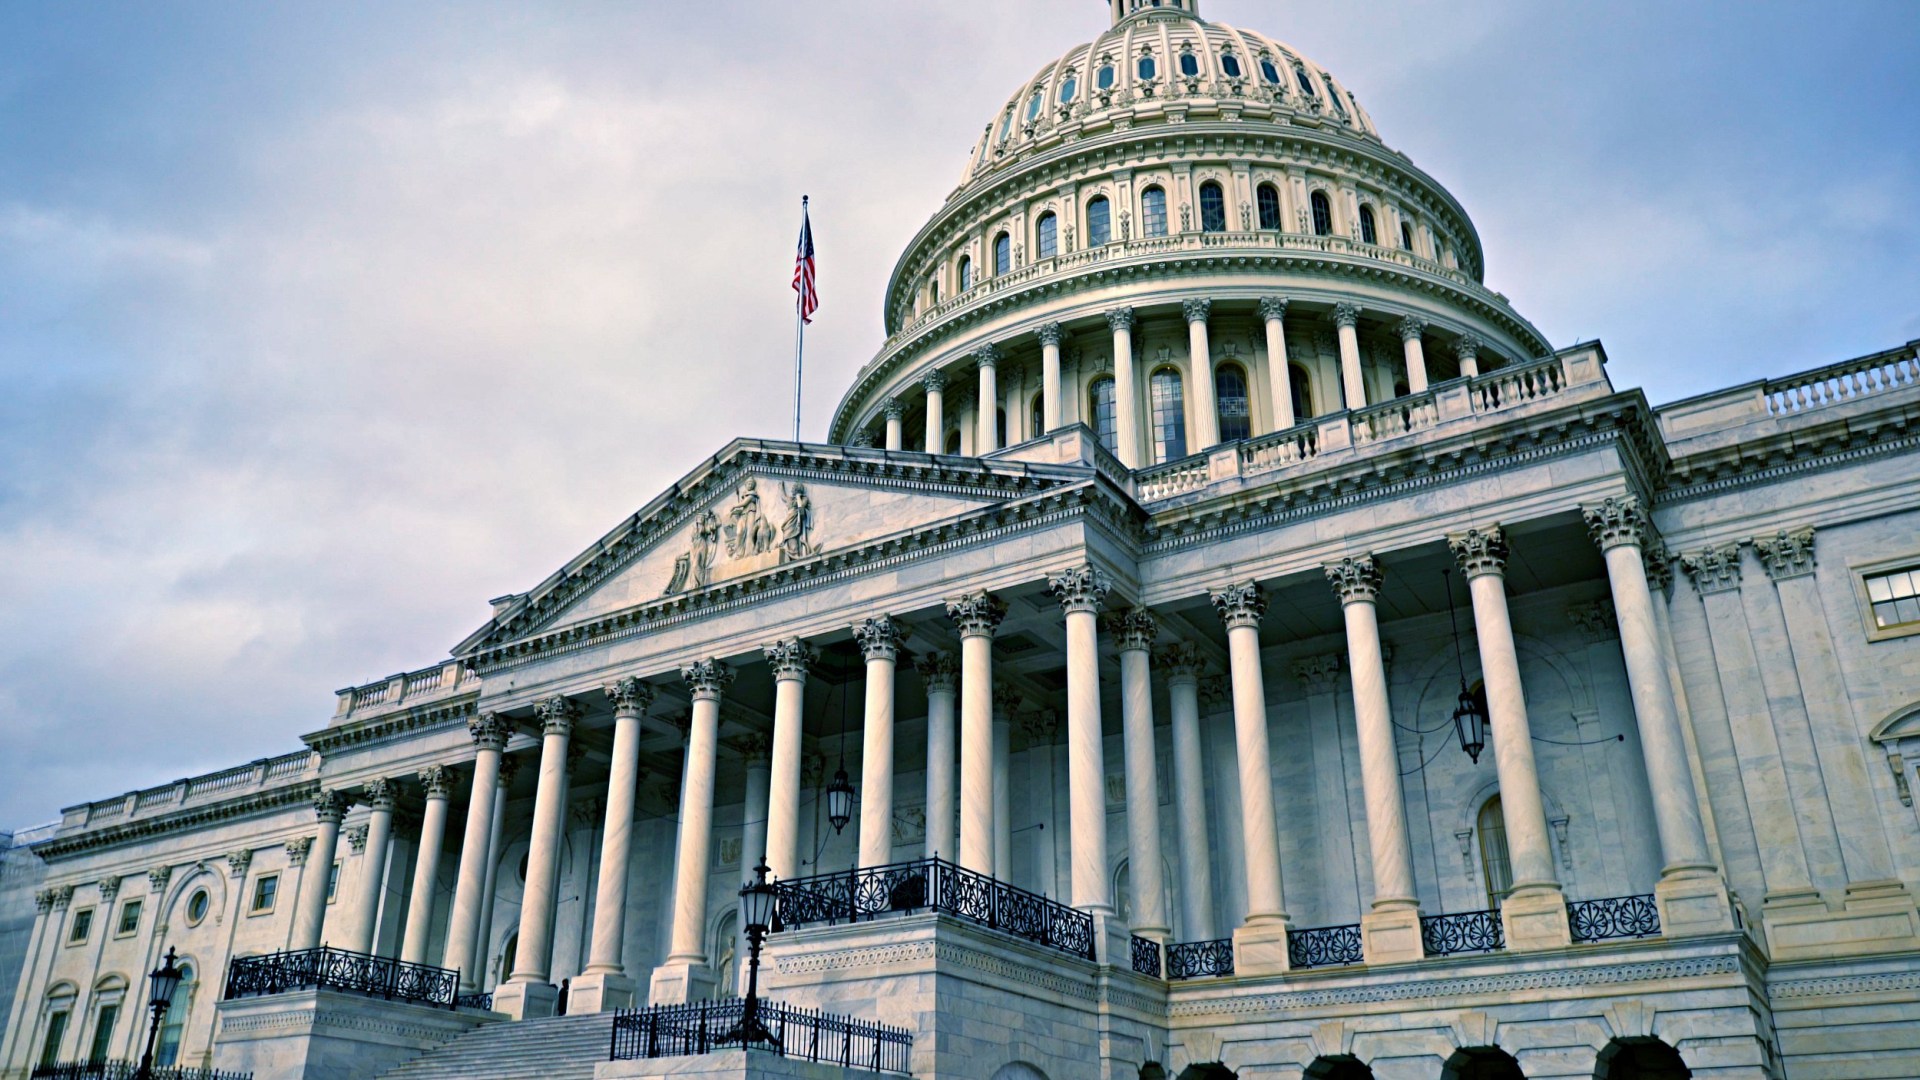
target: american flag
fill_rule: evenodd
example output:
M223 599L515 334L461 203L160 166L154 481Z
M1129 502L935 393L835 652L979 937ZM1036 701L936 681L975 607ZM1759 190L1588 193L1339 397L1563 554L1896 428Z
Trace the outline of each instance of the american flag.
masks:
M810 324L812 315L820 305L816 284L816 259L807 206L807 199L803 196L803 222L799 240L792 286L798 295L797 299L798 309L803 323Z

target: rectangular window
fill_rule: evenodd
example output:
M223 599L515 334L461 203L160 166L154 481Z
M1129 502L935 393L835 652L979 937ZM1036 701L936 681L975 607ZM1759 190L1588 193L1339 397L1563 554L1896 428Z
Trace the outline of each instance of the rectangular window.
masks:
M57 1062L66 1027L70 1016L70 1011L62 1010L53 1013L49 1016L44 1040L38 1062L41 1066L51 1066Z
M105 1062L110 1052L112 1036L119 1009L118 1004L107 1004L99 1008L87 1059L90 1063Z
M1864 579L1876 629L1887 630L1920 625L1920 567L1869 575Z
M144 902L137 900L130 900L123 904L117 929L117 934L122 935L134 934L138 928Z
M78 910L74 914L70 929L69 944L78 944L86 942L89 937L94 913L92 908Z
M328 880L326 896L326 903L332 903L336 900L342 864L337 861L331 867Z
M273 911L277 894L278 874L262 875L256 881L249 910L250 914L264 913Z

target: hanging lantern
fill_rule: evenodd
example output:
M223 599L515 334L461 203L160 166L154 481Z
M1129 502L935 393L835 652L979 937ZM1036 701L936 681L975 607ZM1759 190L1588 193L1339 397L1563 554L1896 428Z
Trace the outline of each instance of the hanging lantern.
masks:
M837 835L851 820L855 796L855 791L843 764L836 772L826 790L828 818Z
M1463 685L1458 704L1453 714L1453 720L1461 746L1476 765L1486 743L1487 718L1476 697Z

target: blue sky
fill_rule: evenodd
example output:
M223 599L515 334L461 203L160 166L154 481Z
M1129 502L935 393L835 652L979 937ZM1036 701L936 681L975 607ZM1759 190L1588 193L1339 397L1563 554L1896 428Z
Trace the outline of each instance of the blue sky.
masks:
M825 306L810 337L806 433L819 438L838 390L880 343L880 292L899 249L952 188L976 134L1017 83L1104 24L1096 0L709 2L694 4L7 4L0 11L0 739L0 827L49 820L60 806L292 749L329 719L334 689L432 663L487 615L486 598L530 586L736 434L778 435L786 424L795 202L813 195ZM1368 107L1386 140L1447 185L1473 214L1488 254L1488 279L1555 342L1605 340L1616 386L1644 386L1656 403L1920 339L1919 5L1908 3L1205 3L1208 17L1268 31L1328 66Z

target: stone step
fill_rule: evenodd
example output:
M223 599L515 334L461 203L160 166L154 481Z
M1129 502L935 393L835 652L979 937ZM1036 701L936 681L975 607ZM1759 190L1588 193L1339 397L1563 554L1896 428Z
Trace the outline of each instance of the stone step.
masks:
M466 1033L384 1074L381 1080L467 1080L481 1076L494 1080L591 1080L595 1066L609 1057L612 1014L592 1015L489 1024Z

